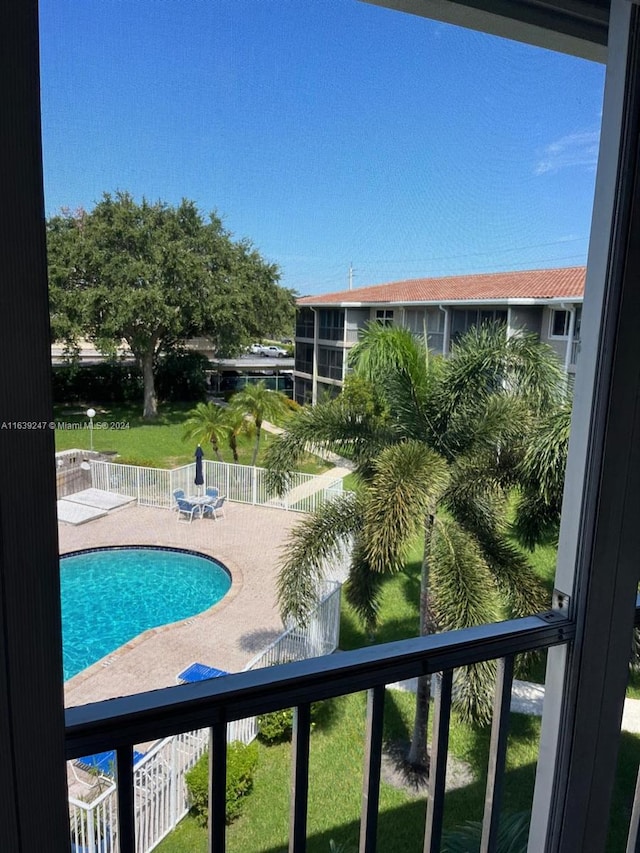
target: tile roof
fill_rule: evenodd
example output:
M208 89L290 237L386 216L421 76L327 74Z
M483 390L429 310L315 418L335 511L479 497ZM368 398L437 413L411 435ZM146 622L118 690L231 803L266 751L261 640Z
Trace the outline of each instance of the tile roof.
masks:
M452 302L459 300L479 301L581 298L583 295L586 267L576 267L481 274L450 277L413 279L370 286L315 296L302 297L297 300L297 305L338 305L344 303L366 303Z

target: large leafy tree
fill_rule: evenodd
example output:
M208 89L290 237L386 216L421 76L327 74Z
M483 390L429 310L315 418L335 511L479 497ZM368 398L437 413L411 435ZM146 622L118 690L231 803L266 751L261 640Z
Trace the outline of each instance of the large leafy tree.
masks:
M507 338L502 327L484 327L470 332L454 347L450 360L431 357L422 343L405 330L371 325L354 351L350 363L360 384L355 394L349 384L340 399L305 409L290 421L286 433L268 449L268 462L274 487L284 490L288 474L311 441L355 459L361 487L324 506L298 526L287 548L279 579L279 597L282 613L304 620L315 603L315 593L324 561L335 557L345 536L351 537L354 545L346 596L371 629L375 627L382 574L402 571L409 546L419 534L424 542L420 597L420 634L449 630L533 612L545 606L543 590L522 552L507 538L506 501L517 480L530 429L542 413L556 407L562 385L560 369L552 353L526 334ZM460 712L475 719L486 719L490 705L490 667L480 665L467 669L457 683L456 699ZM414 733L408 760L415 767L425 766L430 679L419 679ZM362 382L369 384L369 395L363 394Z
M236 350L253 338L277 334L291 326L294 308L293 294L278 285L278 267L264 260L248 240L235 241L214 212L205 220L193 202L184 200L175 208L162 202L151 203L145 200L139 204L126 192L104 195L92 211L63 212L47 222L52 331L55 340L64 340L71 351L81 335L89 338L104 354L113 354L125 340L142 369L144 381L144 417L154 417L157 411L154 371L159 354L172 351L189 337L200 335L211 337L220 353Z

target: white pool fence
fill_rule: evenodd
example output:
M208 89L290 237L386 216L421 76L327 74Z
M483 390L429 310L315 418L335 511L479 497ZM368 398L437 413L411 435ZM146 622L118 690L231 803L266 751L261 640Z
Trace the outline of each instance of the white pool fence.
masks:
M188 812L189 806L185 775L208 749L209 728L170 737L155 744L133 768L136 818L136 853L147 853L155 848ZM246 665L244 671L332 653L337 649L339 641L341 583L337 580L324 580L321 586L318 605L305 626L295 625L285 631L271 644ZM118 853L116 793L115 783L105 782L106 787L91 803L69 796L70 827L72 839L72 853ZM239 741L249 744L258 735L257 719L254 717L229 723L227 736L228 742ZM350 547L346 544L335 565L327 566L327 574L338 578L344 575Z
M204 489L214 487L230 501L252 504L308 513L315 511L321 504L343 492L342 478L332 478L330 471L323 475L315 475L293 472L289 475L290 485L283 497L277 496L267 485L268 470L259 467L203 460ZM173 492L179 488L188 495L195 492L195 462L170 470L91 460L91 475L92 487L105 491L117 493L136 498L140 505L169 508L174 504Z

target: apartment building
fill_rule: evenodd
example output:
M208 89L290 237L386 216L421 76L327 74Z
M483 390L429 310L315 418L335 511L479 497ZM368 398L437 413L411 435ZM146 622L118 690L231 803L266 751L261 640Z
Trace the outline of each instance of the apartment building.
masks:
M357 343L361 330L370 322L401 326L426 339L431 353L447 356L453 342L471 328L486 322L503 322L507 336L524 330L535 334L554 349L568 374L574 373L579 350L585 267L571 267L399 281L299 299L296 324L294 395L298 403L316 402L322 396L338 394L347 371L349 350Z

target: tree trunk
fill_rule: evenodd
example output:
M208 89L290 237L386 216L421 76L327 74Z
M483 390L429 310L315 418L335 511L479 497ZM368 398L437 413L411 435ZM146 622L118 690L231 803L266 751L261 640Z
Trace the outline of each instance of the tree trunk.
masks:
M212 438L211 442L213 451L216 457L219 462L224 462L224 460L218 444L216 440Z
M154 353L152 347L141 357L143 378L144 396L143 419L154 419L157 415L157 400L155 390L155 380L153 370L153 363Z
M255 467L258 454L261 432L261 427L262 421L256 420L256 442L254 448L251 465Z
M413 733L407 760L409 764L415 767L428 767L427 737L429 714L429 706L431 695L431 675L426 675L418 678L418 682L416 694L416 707ZM424 548L421 575L420 602L420 636L426 636L435 632L435 623L431 609L429 590L430 553L435 514L435 510L424 518Z
M237 445L237 439L235 435L230 436L230 444L233 456L234 461L237 465L239 463L239 459Z

